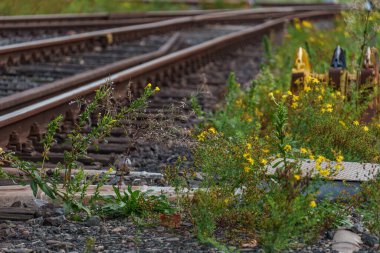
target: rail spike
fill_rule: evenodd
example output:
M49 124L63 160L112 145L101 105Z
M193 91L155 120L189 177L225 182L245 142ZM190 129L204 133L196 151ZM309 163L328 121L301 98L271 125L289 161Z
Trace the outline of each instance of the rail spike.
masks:
M340 91L343 94L347 94L348 80L348 75L346 63L346 54L343 48L342 48L338 45L335 49L332 58L328 74L328 81L329 85Z
M20 138L17 132L13 131L10 136L9 139L9 141L6 147L7 147L7 149L14 151L21 151L21 143Z
M370 85L369 86L373 87L374 86L378 86L379 84L379 62L378 51L376 48L372 47L368 47L366 51L364 56L362 69L360 75L360 82L361 87Z
M311 74L311 66L309 61L309 57L307 52L304 48L300 47L299 48L296 54L294 65L292 69L291 88L292 92L297 92L299 89L303 87L305 78Z

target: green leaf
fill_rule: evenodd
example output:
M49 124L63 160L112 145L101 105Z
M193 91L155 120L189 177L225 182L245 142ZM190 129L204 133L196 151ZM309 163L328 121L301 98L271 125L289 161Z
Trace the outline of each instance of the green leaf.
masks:
M33 196L36 197L37 197L38 186L37 185L36 181L32 181L30 184L30 186L33 192Z

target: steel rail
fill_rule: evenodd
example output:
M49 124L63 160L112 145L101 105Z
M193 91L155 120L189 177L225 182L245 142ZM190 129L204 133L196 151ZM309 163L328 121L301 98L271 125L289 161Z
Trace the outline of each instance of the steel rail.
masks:
M25 106L25 103L30 103L39 98L51 96L61 91L93 81L97 79L106 77L114 73L125 69L151 60L166 54L170 51L178 40L180 34L175 33L167 42L156 51L147 53L129 58L120 61L96 68L92 70L53 82L39 87L23 91L0 99L0 113L3 114L7 110L12 110L16 107Z
M108 28L142 24L163 21L174 17L151 17L145 18L144 17L140 18L103 20L90 20L80 21L52 22L40 22L18 23L12 23L0 24L0 32L5 32L8 30L13 32L16 30L20 31L27 30L34 30L41 29L45 30L54 29L52 30L61 29L69 29L92 28L99 28L103 29ZM280 13L258 13L254 15L246 15L239 17L229 17L225 20L229 22L233 21L256 20L261 20L278 16L284 14Z
M190 17L182 17L158 22L110 29L54 38L34 41L11 45L0 47L0 66L13 65L22 61L27 62L32 61L37 61L42 58L50 55L61 54L66 54L70 51L81 51L88 50L98 45L105 45L114 43L121 41L133 39L153 33L160 33L214 22L222 20L237 18L240 16L247 16L266 13L292 13L311 9L309 7L305 8L300 6L290 8L286 7L259 8L248 10L242 10L217 13L213 13ZM341 10L340 6L335 6L327 9L328 10ZM326 10L325 7L320 7L316 6L311 10Z
M147 81L159 84L163 80L168 80L187 71L194 69L209 62L227 50L235 48L264 33L270 32L271 30L284 28L284 24L295 18L322 18L334 16L339 11L334 10L330 11L320 11L300 14L296 14L272 20L266 22L244 30L227 35L219 37L203 43L156 59L109 76L113 81L117 96L122 97L127 93L126 84L132 81L136 83L132 88L135 93L140 93ZM68 91L47 99L9 113L0 117L0 145L5 146L8 142L8 138L14 138L16 142L20 143L27 139L28 134L27 130L37 121L43 127L50 119L59 114L64 114L70 110L78 110L70 102L81 96L91 96L95 90L104 84L104 80L101 79Z
M91 27L100 28L106 28L132 25L148 23L161 21L170 18L160 17L151 17L147 18L136 18L124 19L102 20L68 21L56 22L58 21L40 22L16 23L6 23L4 24L0 23L0 31L2 32L5 30L20 30L43 29L56 29L69 28L74 29Z
M205 14L215 12L224 11L226 10L186 10L182 11L160 11L142 12L120 13L92 13L70 14L55 14L33 15L2 16L0 16L0 24L11 23L19 23L42 22L59 22L76 21L111 20L124 19L147 18L166 18L175 17L192 16Z

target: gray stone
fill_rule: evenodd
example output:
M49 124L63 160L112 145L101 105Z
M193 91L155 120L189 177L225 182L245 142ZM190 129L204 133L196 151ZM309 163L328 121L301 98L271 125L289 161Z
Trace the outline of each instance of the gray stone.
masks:
M63 224L67 221L64 215L60 215L62 216L51 217L45 218L44 223L43 221L43 225L58 226L64 225Z
M91 217L86 221L86 225L90 227L96 226L100 226L101 220L99 216L93 216Z
M180 241L180 238L176 237L174 237L166 239L166 241L173 242Z
M353 225L351 229L354 233L363 233L364 231L364 227L359 223L357 223Z
M361 238L364 244L365 244L370 247L374 247L377 244L379 244L379 238L377 236L365 233L363 234L362 234Z
M330 230L326 232L325 235L326 239L331 240L333 239L334 235L334 231Z
M42 225L44 221L43 217L38 217L38 218L27 220L29 221L26 221L27 224L36 225Z
M4 252L9 253L27 253L34 252L32 251L34 250L25 248L21 248L19 249L4 249Z

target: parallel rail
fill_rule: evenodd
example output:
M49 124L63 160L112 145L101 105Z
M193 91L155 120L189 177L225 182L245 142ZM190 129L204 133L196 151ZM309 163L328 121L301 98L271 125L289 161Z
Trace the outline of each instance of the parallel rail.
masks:
M234 21L241 22L242 19L253 19L257 18L257 14L266 14L268 18L279 13L283 14L313 10L314 11L319 10L323 11L328 10L334 11L341 10L341 6L332 6L328 8L324 7L316 6L312 8L308 7L299 6L295 7L265 8L260 8L249 10L243 10L226 12L214 13L190 17L183 17L152 23L103 30L74 35L35 41L0 47L0 67L4 67L8 65L14 65L23 62L37 62L44 58L56 55L68 54L71 52L79 52L92 49L97 46L103 46L122 41L135 39L154 33L158 34L170 31L182 29L197 26L208 23L219 22L230 22Z
M203 65L223 55L223 52L242 46L258 36L277 29L282 29L286 23L297 17L303 19L314 19L331 17L337 14L339 10L332 10L330 11L319 11L292 15L268 21L262 24L237 32L214 39L203 43L159 58L114 74L110 77L114 83L114 85L117 96L122 97L127 93L126 87L128 83L133 81L133 91L137 93L141 92L148 81L163 86L169 83L173 77L194 70ZM76 114L76 109L73 105L69 105L69 102L81 96L91 96L95 90L104 84L104 80L100 79L69 91L60 94L45 100L43 98L38 102L0 117L0 145L4 146L8 144L13 145L20 145L27 140L29 134L26 130L31 128L34 123L38 121L40 130L44 129L44 125L53 117L60 113L64 115L68 112Z

